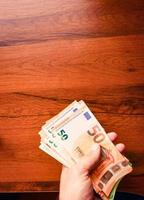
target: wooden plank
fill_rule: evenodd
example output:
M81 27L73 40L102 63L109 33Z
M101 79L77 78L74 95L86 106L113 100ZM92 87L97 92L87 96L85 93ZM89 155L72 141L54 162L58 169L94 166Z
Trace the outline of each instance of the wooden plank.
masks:
M20 193L2 193L0 194L0 198L4 200L16 200L14 199L25 200L29 199L32 200L48 199L53 200L58 200L58 192L26 192L28 193L24 192L22 194L22 192Z
M54 192L58 192L59 190L59 181L53 182L48 182L44 181L46 182L4 182L6 183L0 182L0 187L2 192L9 192L7 191L16 192L47 192L45 191ZM135 177L129 176L128 178L126 177L122 180L118 188L118 191L123 192L127 192L135 194L139 194L143 195L143 191L141 187L136 187L136 185L141 185L142 182L143 184L144 179L143 175L142 175Z
M34 93L38 91L45 90L49 92L55 90L62 88L66 90L76 89L82 88L86 90L92 89L94 90L98 87L108 88L115 84L120 86L127 85L128 88L132 85L137 87L143 84L143 68L144 36L124 36L122 37L100 38L98 39L92 38L70 41L72 40L67 40L53 41L30 45L24 45L1 48L0 51L0 59L1 67L0 71L1 75L0 82L0 93L7 91L7 92L26 91L34 91Z
M30 90L22 92L6 93L1 93L0 98L0 117L5 118L10 118L28 116L48 115L49 118L56 114L69 104L75 99L85 99L89 106L97 113L123 114L128 115L132 114L135 115L143 115L143 93L144 93L142 85L130 86L120 86L115 84L110 87L104 87L98 84L94 84L90 89L86 89L82 86L77 88L76 84L72 89L62 88L51 90L51 87L47 87L47 90L38 91L34 91ZM65 82L65 87L67 87L68 82ZM17 102L17 107L15 106ZM69 80L69 82L73 80Z
M41 41L57 39L62 38L78 38L97 37L121 35L136 34L142 34L144 30L144 18L143 14L144 10L144 4L143 0L133 0L117 1L113 0L109 1L94 0L88 1L79 1L73 0L69 1L65 0L45 1L35 1L31 0L29 1L21 0L21 2L13 1L11 4L11 0L6 1L2 0L0 2L0 45L3 46L11 45L21 43L31 43Z

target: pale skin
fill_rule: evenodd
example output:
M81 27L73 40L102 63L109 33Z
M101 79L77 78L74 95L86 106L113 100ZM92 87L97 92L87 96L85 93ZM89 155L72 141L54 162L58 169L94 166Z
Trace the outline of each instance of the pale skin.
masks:
M68 167L63 166L60 180L60 191L59 200L99 200L100 198L96 196L93 189L91 180L89 176L89 174L99 160L100 159L101 149L99 145L97 144L95 145L94 145L88 155L82 157L78 164L73 165L71 168L66 168ZM117 134L114 132L110 132L112 133L108 133L108 135L111 141L113 141L117 138ZM116 145L116 147L121 153L125 149L125 145L121 143L120 143Z

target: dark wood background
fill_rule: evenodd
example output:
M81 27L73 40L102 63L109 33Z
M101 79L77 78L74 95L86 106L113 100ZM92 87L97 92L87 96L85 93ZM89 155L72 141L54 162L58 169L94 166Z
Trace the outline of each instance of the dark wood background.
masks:
M133 162L134 172L123 179L118 190L136 193L144 194L143 184L144 182L144 139L143 126L144 68L144 0L126 0L122 1L112 0L42 0L38 1L32 0L23 0L19 1L13 0L1 0L0 3L0 192L25 191L58 191L60 171L62 166L56 161L38 149L39 141L38 131L45 121L55 115L73 101L83 99L94 113L98 119L105 128L107 132L114 131L119 134L118 142L120 141L126 144L126 156Z

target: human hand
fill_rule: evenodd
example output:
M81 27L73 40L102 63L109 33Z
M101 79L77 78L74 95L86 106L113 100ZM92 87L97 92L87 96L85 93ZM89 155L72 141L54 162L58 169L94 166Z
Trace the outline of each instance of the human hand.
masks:
M96 197L94 192L91 180L89 176L89 174L95 166L98 161L99 161L100 157L101 149L99 145L97 144L95 144L92 148L90 152L86 155L82 157L78 163L74 165L70 168L63 166L60 181L60 189L59 200L97 200L101 198ZM108 133L108 135L111 141L113 141L116 139L117 135L115 132L110 132L112 133ZM116 148L121 152L123 151L125 147L124 144L121 143L116 145Z

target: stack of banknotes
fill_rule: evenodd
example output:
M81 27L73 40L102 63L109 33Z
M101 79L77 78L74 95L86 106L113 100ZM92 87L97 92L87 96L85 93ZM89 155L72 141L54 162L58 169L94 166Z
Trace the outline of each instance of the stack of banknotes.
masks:
M100 195L103 200L110 200L114 199L115 192L119 182L124 176L132 171L131 165L128 159L121 154L110 140L107 135L104 129L100 124L96 118L87 106L84 101L78 101L80 102L75 101L58 114L44 124L39 134L41 138L40 149L42 150L57 160L65 166L70 167L79 161L80 158L85 155L90 151L91 147L94 143L100 144L102 152L101 154L101 158L91 176L92 181L94 190Z

